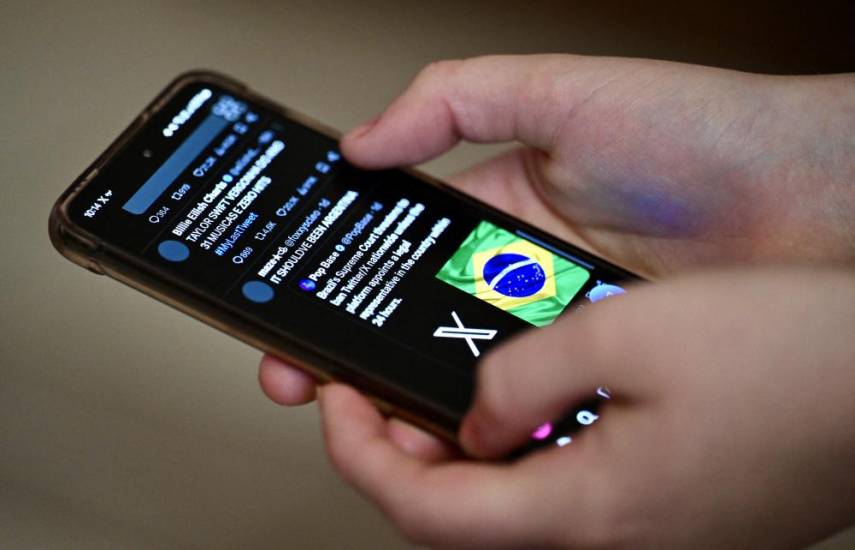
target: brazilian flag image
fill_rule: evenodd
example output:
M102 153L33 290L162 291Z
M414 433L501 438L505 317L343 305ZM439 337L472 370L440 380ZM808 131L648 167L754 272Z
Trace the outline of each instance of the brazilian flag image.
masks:
M527 240L517 236L486 221L482 221L468 236L462 244L435 276L441 280L496 307L504 310L536 326L546 326L553 322L585 284L590 275L586 269Z

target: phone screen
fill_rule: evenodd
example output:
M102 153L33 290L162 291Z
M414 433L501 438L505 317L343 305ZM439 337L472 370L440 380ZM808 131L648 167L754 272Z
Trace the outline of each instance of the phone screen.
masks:
M308 342L343 365L351 365L415 398L431 401L458 418L469 405L476 361L507 338L523 330L549 325L559 317L621 293L633 275L501 214L400 170L368 172L352 167L340 154L336 140L288 116L284 112L208 82L193 82L178 89L139 132L69 204L69 219L107 244L140 258L178 281L290 337ZM535 434L537 440L568 441L550 426ZM585 409L578 424L592 423L597 411Z

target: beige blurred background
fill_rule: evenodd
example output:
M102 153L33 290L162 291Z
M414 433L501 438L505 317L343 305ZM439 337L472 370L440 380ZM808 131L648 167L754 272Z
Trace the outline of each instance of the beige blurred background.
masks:
M45 225L52 201L176 73L205 66L235 75L270 96L343 130L378 112L424 64L434 59L491 53L556 51L657 57L761 71L807 73L855 70L855 10L850 2L802 2L800 7L707 3L705 8L657 2L360 1L180 2L24 2L0 1L0 206L0 258L0 548L406 548L382 517L336 478L323 455L315 407L284 411L263 399L255 384L257 352L114 282L74 267L51 249ZM465 147L426 167L443 176L493 151L489 148ZM853 548L852 533L824 547Z

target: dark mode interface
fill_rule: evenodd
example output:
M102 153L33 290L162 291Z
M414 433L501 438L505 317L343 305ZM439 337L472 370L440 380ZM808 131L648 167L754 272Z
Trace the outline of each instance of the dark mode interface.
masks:
M218 90L215 86L198 84L182 89L105 171L97 185L90 186L72 203L71 216L76 223L118 246L283 330L312 337L343 355L359 355L358 345L371 347L375 363L396 362L408 355L442 370L470 371L478 357L507 337L523 329L548 325L563 313L624 292L625 273L509 223L399 171L365 172L352 167L341 157L335 140L285 117ZM566 444L571 439L544 425L533 436ZM575 420L582 425L596 421L596 413L582 409Z

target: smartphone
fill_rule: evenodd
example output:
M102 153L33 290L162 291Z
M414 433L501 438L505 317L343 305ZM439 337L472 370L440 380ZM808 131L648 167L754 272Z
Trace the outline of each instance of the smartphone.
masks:
M350 165L338 151L338 133L259 95L229 77L210 72L192 72L176 78L57 200L49 220L52 243L67 258L96 273L110 276L252 345L301 367L323 382L333 380L349 383L369 396L384 413L401 417L452 441L472 398L477 360L512 335L552 323L556 318L620 294L639 277L484 204L412 169L365 171ZM593 399L554 424L543 424L533 435L533 444L567 444L573 431L596 420L598 401L609 396L604 388Z

